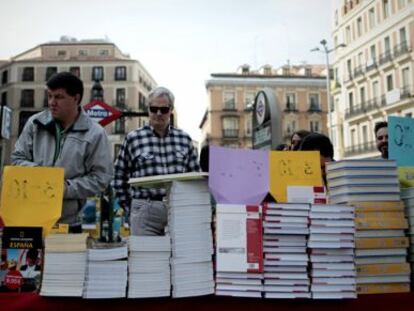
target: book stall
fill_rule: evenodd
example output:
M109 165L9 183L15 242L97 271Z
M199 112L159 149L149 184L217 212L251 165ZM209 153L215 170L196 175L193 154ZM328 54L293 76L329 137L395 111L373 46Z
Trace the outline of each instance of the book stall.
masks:
M96 218L94 228L89 221L81 234L68 233L63 226L53 229L53 225L60 216L63 191L63 171L55 168L5 167L0 212L3 223L2 229L0 302L1 310L107 310L111 309L198 310L224 309L289 310L365 310L372 307L381 310L410 310L414 302L411 286L414 251L412 247L414 231L414 178L408 178L414 166L410 161L401 166L397 156L392 160L373 159L336 161L327 165L327 185L323 184L319 153L315 151L288 151L242 150L210 146L210 173L190 173L130 179L131 186L167 187L168 223L164 236L138 236L131 234L135 221L120 220L116 208L109 212L109 221ZM109 205L112 210L114 198L109 196ZM102 210L93 214L102 216Z

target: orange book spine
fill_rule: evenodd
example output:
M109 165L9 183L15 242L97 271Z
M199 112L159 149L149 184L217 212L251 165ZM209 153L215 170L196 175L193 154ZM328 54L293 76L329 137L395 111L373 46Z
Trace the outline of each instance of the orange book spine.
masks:
M397 283L393 284L363 284L357 285L357 293L360 294L374 294L393 293L402 293L409 292L410 290L410 284L406 283Z
M357 271L357 275L360 276L371 276L384 275L405 274L410 273L410 265L407 263L401 263L397 264L379 264L361 265L357 265L356 269Z
M358 249L376 249L381 248L379 249L386 248L404 248L409 247L409 241L408 237L391 237L389 238L357 238L355 241L355 247Z
M366 230L373 229L371 230L378 229L407 229L408 227L408 223L406 219L405 218L399 219L392 218L388 219L367 218L365 219L357 218L359 219L355 219L355 225L356 229L368 229Z

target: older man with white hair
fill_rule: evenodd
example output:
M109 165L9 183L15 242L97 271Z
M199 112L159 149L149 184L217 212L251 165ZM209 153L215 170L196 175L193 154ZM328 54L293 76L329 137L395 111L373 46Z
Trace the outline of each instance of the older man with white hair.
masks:
M174 127L170 123L171 114L174 108L174 95L167 88L158 87L149 94L148 99L149 125L132 131L126 136L115 163L115 175L113 185L117 196L121 204L127 212L131 211L131 230L133 235L162 235L167 221L167 212L164 201L166 190L162 188L144 188L140 187L132 188L128 183L129 178L190 172L200 170L198 160L197 152L193 146L191 137L183 131Z

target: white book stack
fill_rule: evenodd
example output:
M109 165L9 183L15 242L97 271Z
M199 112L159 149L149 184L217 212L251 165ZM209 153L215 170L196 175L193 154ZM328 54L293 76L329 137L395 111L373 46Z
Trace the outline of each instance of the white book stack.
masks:
M128 259L128 298L166 297L170 296L171 287L170 276L170 262L171 252L170 235L163 236L129 236L129 247L130 253Z
M82 296L84 284L87 259L87 234L49 234L45 240L45 246L44 265L42 283L40 295L45 296L80 297Z
M263 280L263 240L262 223L261 206L249 206L238 204L217 204L216 209L216 289L215 294L221 296L252 297L261 298L263 289L262 278Z
M206 295L214 293L214 288L213 265L212 259L213 251L213 242L211 225L212 219L212 212L210 194L208 190L207 180L202 179L200 180L173 181L170 190L168 197L169 204L168 223L168 230L171 237L171 246L172 250L171 267L172 296L176 298L183 297Z
M92 243L87 252L88 254L88 259L87 268L83 298L122 298L126 297L127 277L127 265L128 249L126 243Z
M310 254L311 270L310 272L312 280L311 285L312 298L317 299L333 299L356 298L356 272L354 258L355 229L354 218L354 207L343 205L321 205L315 204L311 205L310 218L310 234L308 244Z
M405 207L405 215L407 216L409 227L408 234L410 242L410 247L409 249L410 251L408 259L411 264L411 282L413 282L414 280L414 187L409 188L401 189L401 198L404 203Z
M326 168L327 172L327 178L329 190L329 201L331 204L346 203L362 201L396 201L400 200L400 193L396 162L393 160L369 159L361 160L343 160L329 163Z
M273 203L264 204L263 226L264 230L263 248L264 256L264 281L263 290L265 298L310 298L310 293L309 288L310 282L307 269L309 258L308 258L306 241L309 233L308 220L310 205L305 203L287 203L285 204Z

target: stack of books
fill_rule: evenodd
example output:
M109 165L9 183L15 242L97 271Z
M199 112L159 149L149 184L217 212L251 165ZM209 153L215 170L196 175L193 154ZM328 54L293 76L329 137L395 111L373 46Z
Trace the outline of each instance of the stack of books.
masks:
M405 207L405 214L408 220L409 227L408 234L409 241L410 247L409 249L410 251L408 259L411 264L411 281L413 284L414 278L414 187L410 187L412 188L407 188L401 189L401 198L404 203Z
M87 234L49 234L45 240L44 268L40 295L45 296L58 296L81 297L82 295L84 284L87 259Z
M211 225L212 217L211 199L208 189L207 181L203 179L197 180L173 181L170 190L168 197L169 206L168 221L168 231L171 237L171 246L172 250L171 267L172 296L177 298L182 297L206 295L214 293L214 286L213 265L212 256L214 251Z
M410 267L407 261L407 249L409 245L409 241L405 234L405 230L408 226L407 220L405 219L403 205L401 201L374 202L353 202L356 210L356 217L355 221L357 230L356 235L356 254L358 294L405 292L409 291L410 273Z
M121 298L126 297L127 275L127 265L128 249L126 243L100 243L92 242L88 250L88 259L87 268L83 298Z
M364 201L400 201L400 190L397 175L397 166L395 161L391 160L371 159L364 159L362 160L345 160L329 163L327 166L327 177L329 192L329 201L331 204L346 203Z
M129 236L129 248L130 252L128 260L128 298L164 297L170 296L171 287L170 276L170 261L171 251L170 236L167 235L163 236Z
M311 272L312 281L311 286L312 298L317 299L333 299L356 298L356 274L354 258L354 235L355 231L354 220L354 211L353 207L342 205L318 205L316 204L311 206L310 217L310 234L308 244L310 250Z
M264 285L263 289L265 298L310 298L309 283L310 283L307 268L309 260L307 252L307 237L309 233L308 220L310 205L299 203L282 204L276 203L264 203L263 223L264 233L263 249L264 255Z
M263 272L263 240L262 223L261 206L250 206L234 204L217 204L216 211L216 295L243 297L262 297L263 285L262 286Z

